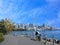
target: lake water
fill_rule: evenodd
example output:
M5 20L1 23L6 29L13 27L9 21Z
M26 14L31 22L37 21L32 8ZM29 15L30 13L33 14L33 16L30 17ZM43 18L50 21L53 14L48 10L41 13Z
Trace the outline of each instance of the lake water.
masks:
M55 39L60 40L60 30L49 30L51 31L45 30L38 30L43 38L44 37L45 37L46 34L48 38L52 38L54 35ZM34 31L33 30L30 30L26 31L13 31L12 34L15 35L23 35L27 34L31 36L34 36Z

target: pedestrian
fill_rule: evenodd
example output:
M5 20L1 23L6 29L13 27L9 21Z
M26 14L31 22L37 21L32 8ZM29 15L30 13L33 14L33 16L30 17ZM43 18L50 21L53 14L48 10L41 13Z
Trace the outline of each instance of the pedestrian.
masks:
M36 40L38 40L40 38L39 33L38 31L35 32Z

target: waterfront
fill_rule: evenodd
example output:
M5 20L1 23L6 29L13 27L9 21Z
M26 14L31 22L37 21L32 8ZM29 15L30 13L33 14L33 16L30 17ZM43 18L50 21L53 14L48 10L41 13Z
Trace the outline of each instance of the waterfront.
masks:
M40 32L41 36L41 37L45 37L46 34L48 39L49 37L50 39L53 38L53 35L56 40L60 40L60 36L59 33L60 35L60 30L49 30L51 31L45 30L37 30ZM13 31L12 34L15 35L26 35L26 34L30 36L34 36L34 31L32 30L29 30L25 31Z
M59 45L60 43L55 43L47 41L45 43L45 40L41 39L41 41L35 40L36 39L32 36L34 36L34 32L36 31L33 30L29 30L25 31L12 31L12 33L8 33L7 35L4 35L5 40L1 43L0 44L1 45L54 45L52 44L57 45ZM60 40L60 36L59 33L60 35L60 30L50 30L52 31L44 30L38 30L42 36L43 37L45 37L46 34L48 38L52 38L53 36L54 35L56 39ZM28 36L28 37L27 38L27 36Z
M31 40L32 39L24 36L19 35L21 36L15 36L11 34L7 34L9 35L4 35L5 39L1 44L0 42L0 45L51 45L53 44L52 42L48 42L47 40L46 44L44 42L46 41L40 40L42 41L35 40L37 41ZM55 43L54 44L55 45L60 45Z

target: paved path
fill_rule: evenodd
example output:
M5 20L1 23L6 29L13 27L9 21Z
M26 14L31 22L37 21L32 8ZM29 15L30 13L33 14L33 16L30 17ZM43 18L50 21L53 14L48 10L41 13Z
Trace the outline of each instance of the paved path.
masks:
M19 36L7 35L6 34L5 39L1 44L0 42L0 45L44 45L44 43L38 41L34 41L29 38L21 36L17 37ZM48 44L46 45L50 45L52 44Z

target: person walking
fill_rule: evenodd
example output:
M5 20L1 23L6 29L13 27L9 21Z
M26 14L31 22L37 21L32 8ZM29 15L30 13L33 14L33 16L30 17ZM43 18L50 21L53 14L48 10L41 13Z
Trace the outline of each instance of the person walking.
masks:
M37 31L35 32L36 40L39 40L40 42L41 38L41 34Z

